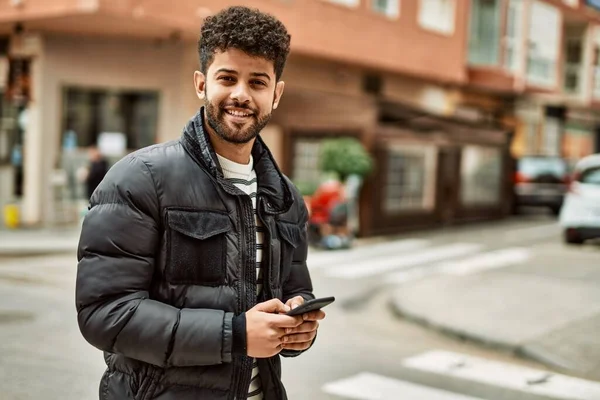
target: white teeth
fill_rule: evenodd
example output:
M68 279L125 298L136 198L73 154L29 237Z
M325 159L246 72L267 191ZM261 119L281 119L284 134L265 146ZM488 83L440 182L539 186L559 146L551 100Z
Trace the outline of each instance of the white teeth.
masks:
M250 114L244 113L240 111L231 110L227 110L227 113L234 116L242 117L246 117L252 115Z

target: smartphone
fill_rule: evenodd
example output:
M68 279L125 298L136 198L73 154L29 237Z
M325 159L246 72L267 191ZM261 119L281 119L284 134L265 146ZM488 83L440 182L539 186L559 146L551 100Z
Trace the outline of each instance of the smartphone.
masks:
M286 315L290 316L294 316L303 314L312 311L320 310L322 308L334 302L336 297L326 297L324 298L314 299L306 301L301 305L288 312Z

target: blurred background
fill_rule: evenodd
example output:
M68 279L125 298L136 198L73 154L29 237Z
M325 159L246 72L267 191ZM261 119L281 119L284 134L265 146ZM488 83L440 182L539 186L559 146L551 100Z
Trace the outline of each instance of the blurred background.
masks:
M309 257L316 295L338 297L311 353L283 365L291 399L600 399L600 274L598 268L600 227L600 49L600 0L191 0L1 0L0 5L0 399L92 399L103 369L101 355L84 342L77 331L73 298L78 232L87 209L89 192L113 163L138 148L178 138L185 123L200 107L191 78L198 65L196 42L202 19L232 4L256 7L281 19L292 35L292 51L284 71L285 96L262 134L281 168L301 190L311 212L311 247ZM44 377L31 386L26 384L31 370Z

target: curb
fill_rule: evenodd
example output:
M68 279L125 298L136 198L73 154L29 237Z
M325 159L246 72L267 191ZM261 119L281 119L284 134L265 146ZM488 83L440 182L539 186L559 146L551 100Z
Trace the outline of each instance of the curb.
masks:
M70 245L66 246L62 246L48 247L44 248L38 247L8 246L4 247L0 246L0 257L20 257L35 256L76 253L77 249L77 245Z
M467 341L484 346L491 349L510 354L520 358L536 362L559 372L577 375L582 373L573 364L544 350L536 344L524 344L516 345L491 339L466 331L434 323L422 316L405 311L392 297L389 303L392 313L398 317L402 318L463 341Z

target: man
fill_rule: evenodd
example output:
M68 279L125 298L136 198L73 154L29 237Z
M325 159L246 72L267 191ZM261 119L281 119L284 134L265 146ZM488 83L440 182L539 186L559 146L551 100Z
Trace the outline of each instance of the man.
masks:
M282 23L269 15L243 7L231 7L205 20L199 42L200 70L193 74L197 93L206 104L187 125L180 140L141 149L114 165L93 195L80 239L76 298L80 330L88 342L104 351L108 368L100 384L100 399L177 399L286 399L279 356L293 357L310 348L324 313L318 310L295 318L283 314L313 297L310 277L306 265L306 239L307 211L299 192L280 171L258 133L268 122L283 93L284 82L280 79L289 49L290 37Z
M89 160L89 164L87 172L85 179L87 199L90 199L93 193L100 183L104 178L108 170L108 163L102 155L97 147L93 146L89 150L88 154Z

